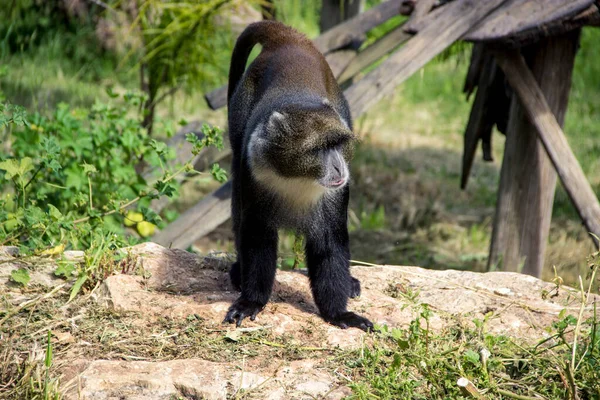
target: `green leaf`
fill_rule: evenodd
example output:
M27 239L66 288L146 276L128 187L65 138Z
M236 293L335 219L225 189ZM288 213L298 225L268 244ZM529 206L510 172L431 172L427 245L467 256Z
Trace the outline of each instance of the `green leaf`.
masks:
M154 187L161 195L163 194L167 196L168 197L173 197L173 195L177 192L176 188L173 184L159 180L155 183Z
M73 273L76 269L75 265L71 264L73 263L69 263L63 262L65 263L60 263L54 272L54 275L57 276L65 278L70 278L73 274Z
M160 216L155 212L147 207L141 207L140 211L142 212L144 221L150 222L151 223L155 225L158 225L162 220Z
M73 300L77 295L81 289L81 288L88 278L88 277L85 273L79 276L79 277L73 286L70 294L69 301Z
M215 180L216 180L221 183L223 183L227 181L227 174L225 170L220 167L218 163L216 163L211 166L211 171L210 171Z
M475 365L479 364L480 358L479 354L476 352L470 349L464 353L464 358L468 361Z
M119 97L119 94L113 91L113 87L111 86L110 86L106 88L106 92L109 97L111 98L115 98Z
M24 268L20 268L16 270L13 270L11 273L10 278L13 282L26 286L30 280L31 279L28 270Z
M48 330L47 340L47 344L45 358L45 364L46 368L50 368L51 364L52 364L53 354L51 339L51 332L52 331Z
M88 164L85 162L79 166L83 167L83 169L85 174L89 175L93 173L96 173L97 171L96 167L94 165Z
M62 218L63 216L63 215L56 207L51 204L48 205L49 209L49 214L54 220L58 220Z
M33 160L29 157L25 157L19 160L15 159L11 159L0 162L0 170L6 170L5 178L9 180L13 179L13 177L21 177L30 171L34 169Z
M150 146L160 155L164 155L167 150L167 146L164 142L160 142L154 139L150 141Z

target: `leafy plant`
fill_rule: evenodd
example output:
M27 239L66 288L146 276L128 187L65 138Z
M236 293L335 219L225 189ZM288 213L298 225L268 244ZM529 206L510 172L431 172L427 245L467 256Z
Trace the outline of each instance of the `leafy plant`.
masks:
M179 189L172 179L179 174L193 171L191 164L185 163L172 172L165 166L173 154L166 144L150 138L142 123L141 107L146 96L130 92L120 96L111 91L112 104L95 103L90 109L76 109L62 103L49 118L38 113L28 118L21 108L4 106L3 118L6 137L10 138L11 155L0 156L0 206L0 245L15 244L25 248L23 252L36 251L46 255L56 255L66 248L88 248L102 240L115 249L138 239L125 234L126 214L136 208L142 216L137 228L146 237L162 219L149 207L151 200L163 196L174 197ZM221 129L206 126L202 127L206 137L192 142L194 155L207 146L222 147ZM147 182L139 172L143 164L162 171L162 176L153 182ZM217 165L211 169L212 176L221 181L226 179L226 173ZM68 275L63 270L58 275Z
M222 17L218 22L215 17L231 11L246 2L238 0L138 0L134 2L126 2L116 0L111 3L111 9L126 14L131 24L129 32L139 35L139 46L128 53L136 56L140 70L141 88L147 95L147 99L144 103L144 118L143 125L152 133L156 105L182 88L192 89L207 88L209 84L220 84L226 73L229 63L227 52L223 52L223 48L232 48L234 38Z

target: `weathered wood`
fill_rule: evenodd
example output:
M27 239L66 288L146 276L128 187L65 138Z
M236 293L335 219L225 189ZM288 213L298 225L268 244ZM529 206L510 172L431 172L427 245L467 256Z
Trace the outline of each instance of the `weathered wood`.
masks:
M333 75L337 78L356 57L357 56L357 52L353 50L339 50L326 56L326 59L332 71Z
M499 51L495 53L496 60L505 73L519 100L513 100L498 198L498 205L490 252L490 266L502 259L503 269L514 270L524 260L523 273L540 276L543 265L543 258L548 235L556 179L554 168L588 230L596 235L600 234L600 204L569 146L561 127L566 109L577 42L577 32L566 35L546 40L534 54L531 62L533 71L529 69L523 57L517 51ZM528 127L529 122L535 129Z
M547 37L560 35L580 28L584 26L600 26L600 2L599 5L594 4L572 17L555 20L543 25L534 27L523 31L502 41L506 45L510 45L514 47L522 47L539 41Z
M350 45L354 42L362 42L364 39L364 34L370 30L398 14L401 3L401 0L390 0L370 9L325 32L314 40L316 47L324 54Z
M356 84L347 89L345 93L354 117L358 117L381 98L393 91L396 86L405 80L422 67L430 60L448 47L471 29L491 12L502 4L505 0L491 0L484 2L472 0L456 0L443 7L444 12L433 18L429 18L433 13L426 18L428 22L426 26L403 46L386 60L376 69L372 71Z
M338 78L339 82L344 82L353 77L359 72L379 59L392 51L406 41L412 37L412 35L405 33L401 26L393 30L359 53L347 66L343 71Z
M344 56L336 55L337 51L331 52L353 44L356 50L364 40L364 34L376 26L397 15L401 0L390 0L379 5L329 30L314 40L315 45L325 56L330 65L334 63L339 63L338 59L345 59L349 53L346 52ZM208 93L204 97L212 111L225 106L227 101L227 84ZM332 66L332 71L339 66ZM334 75L337 75L334 70Z
M322 0L321 4L319 28L320 26L320 32L324 32L334 27L342 22L354 17L360 13L362 4L362 0Z
M152 238L153 241L166 247L179 248L187 248L197 239L209 233L221 224L228 220L231 214L231 182L228 182L214 192L204 198L194 206L185 212L177 219L176 223L172 223Z
M467 101L470 96L475 90L478 85L482 70L486 59L484 49L485 49L485 45L481 43L477 43L473 45L471 55L470 62L466 77L465 82L463 89L463 93L467 94Z
M507 83L503 72L497 65L487 45L482 43L476 43L473 47L472 57L464 88L467 96L477 88L477 94L472 106L468 124L465 133L461 182L461 188L465 189L474 158L478 142L481 141L482 152L484 161L493 161L492 142L492 131L495 124L499 132L505 133L507 124L512 93Z
M492 88L495 77L496 67L495 63L492 57L486 55L484 65L482 66L478 81L478 85L477 91L465 132L462 166L461 185L461 189L465 189L473 162L479 140L484 137L488 138L488 142L489 148L484 149L491 153L491 133L494 125L489 108L490 104L490 97L493 95ZM491 158L491 154L487 154L486 158ZM484 160L486 156L484 151Z
M593 4L594 0L571 0L567 1L561 0L511 0L491 14L482 23L465 35L463 39L469 41L525 41L528 35L533 35L537 32L545 34L547 25L572 17L585 10ZM441 15L446 7L450 7L451 3L435 9L430 14L423 18L411 20L405 27L408 33L419 32L428 26L428 17Z

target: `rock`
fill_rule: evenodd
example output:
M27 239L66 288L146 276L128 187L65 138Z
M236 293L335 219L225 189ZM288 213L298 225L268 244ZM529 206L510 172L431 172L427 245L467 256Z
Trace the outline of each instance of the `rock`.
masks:
M330 375L314 370L313 362L293 361L286 368L281 368L268 376L245 370L240 366L234 367L229 365L196 359L159 362L136 361L132 362L99 360L91 362L78 376L79 389L71 388L66 394L66 399L95 400L126 399L164 400L176 398L209 399L217 400L235 397L236 393L244 393L248 397L258 399L290 399L313 398L327 394L327 399L339 399L350 394L349 390L333 383Z
M312 298L306 274L298 271L278 271L271 301L253 322L245 319L242 329L220 325L226 310L239 295L230 285L227 271L230 260L219 258L203 258L181 250L167 249L151 242L126 249L143 270L143 274L110 276L93 295L98 304L118 312L139 314L146 324L154 319L182 319L197 316L207 323L211 331L223 332L219 340L229 340L234 349L248 332L258 331L315 349L359 349L371 337L358 329L342 330L327 324L319 317ZM486 328L488 332L501 334L533 342L547 335L544 328L556 321L559 313L566 308L575 314L579 306L567 302L573 295L573 289L562 287L554 297L542 295L555 289L554 285L526 275L507 272L479 273L453 270L441 271L410 267L386 266L366 267L354 266L351 273L362 283L362 297L349 301L349 308L366 316L376 323L405 330L415 318L425 303L431 311L429 329L440 330L459 322L472 325L474 319L482 320L487 316ZM234 361L211 361L199 359L181 359L161 362L91 360L78 372L80 399L151 399L190 398L224 399L233 397L242 388L245 398L268 399L342 398L349 395L350 391L331 368L325 368L319 356L293 361L284 357L265 360L257 357L252 363L239 354L233 354ZM76 392L71 391L68 398L75 398Z
M11 257L11 258L16 257L19 255L19 248L16 246L0 246L0 259Z

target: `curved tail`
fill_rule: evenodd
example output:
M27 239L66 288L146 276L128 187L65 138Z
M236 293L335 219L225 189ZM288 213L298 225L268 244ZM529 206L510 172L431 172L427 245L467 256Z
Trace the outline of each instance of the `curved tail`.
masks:
M233 94L244 72L248 58L253 48L256 44L260 44L265 48L282 44L292 40L296 41L301 40L308 40L301 34L280 22L268 20L252 23L241 33L236 42L232 55L229 74L227 101L228 105Z

